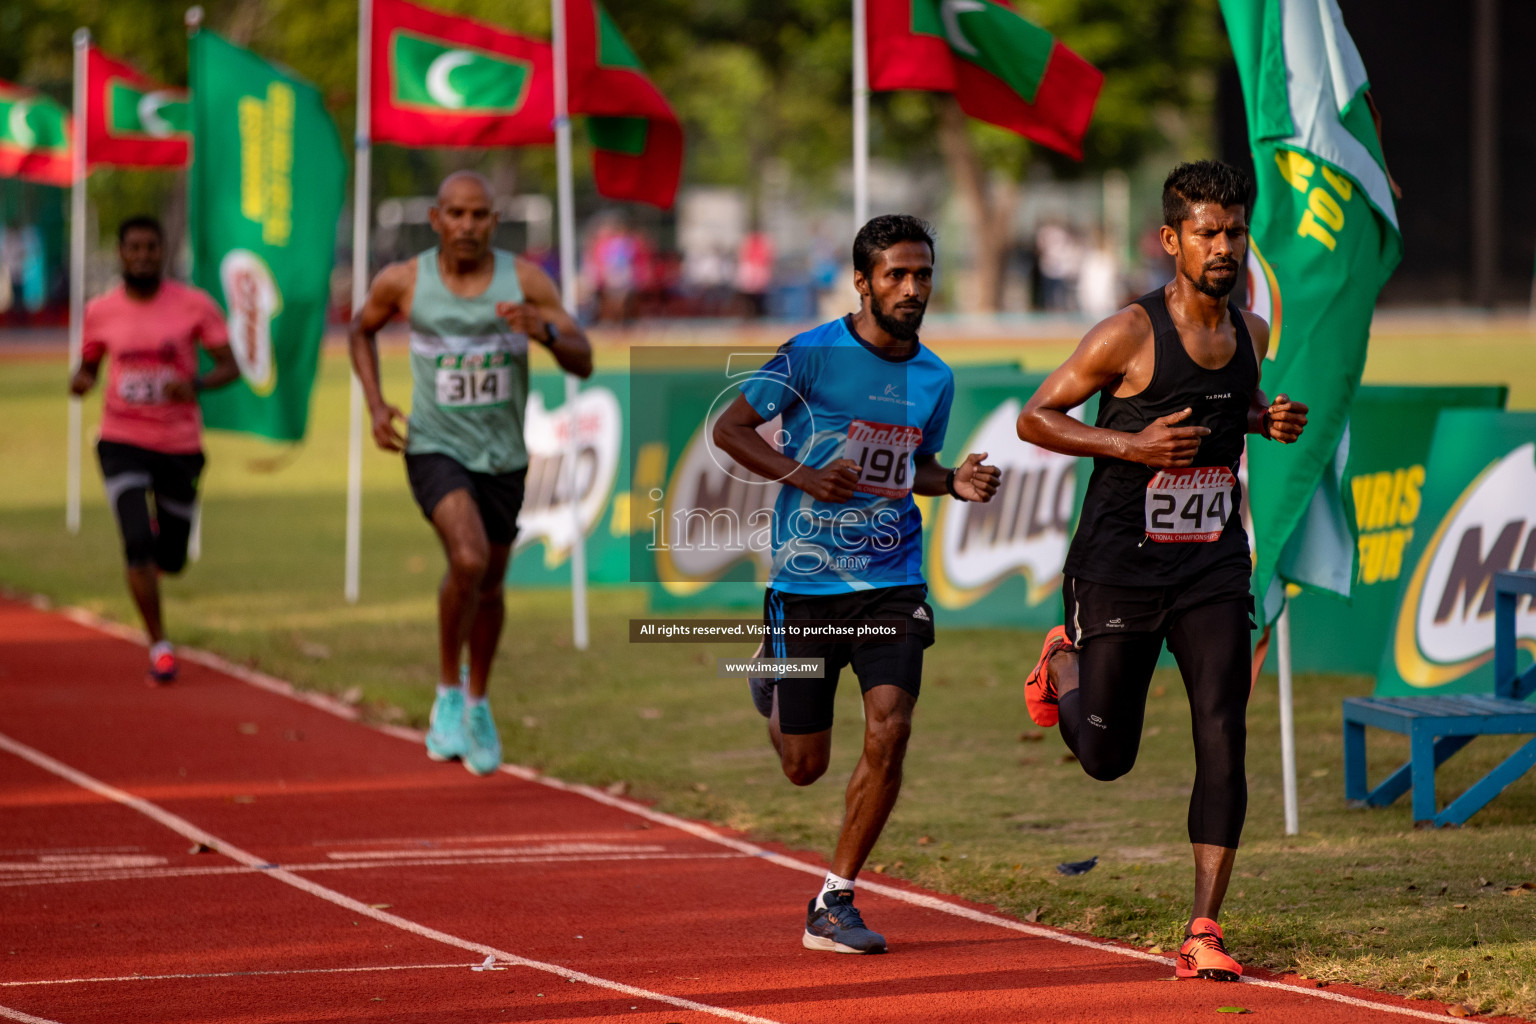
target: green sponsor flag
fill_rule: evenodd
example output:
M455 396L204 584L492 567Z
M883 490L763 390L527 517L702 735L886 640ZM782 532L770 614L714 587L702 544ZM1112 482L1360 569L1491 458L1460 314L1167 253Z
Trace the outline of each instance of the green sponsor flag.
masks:
M284 441L302 440L326 317L338 222L347 170L337 132L315 87L205 30L191 39L193 161L190 176L190 229L194 256L193 281L219 299L227 312L233 349L243 376L237 384L201 396L205 423L211 427L242 431Z
M1347 596L1354 571L1355 544L1342 499L1350 410L1363 371L1371 319L1378 292L1400 260L1402 245L1391 189L1366 93L1370 83L1334 0L1220 0L1242 84L1257 187L1248 265L1255 311L1271 322L1271 342L1261 381L1269 396L1285 393L1310 406L1308 429L1297 444L1283 447L1256 438L1249 446L1249 490L1256 544L1254 591L1264 601L1266 621L1278 613L1283 592L1276 579Z

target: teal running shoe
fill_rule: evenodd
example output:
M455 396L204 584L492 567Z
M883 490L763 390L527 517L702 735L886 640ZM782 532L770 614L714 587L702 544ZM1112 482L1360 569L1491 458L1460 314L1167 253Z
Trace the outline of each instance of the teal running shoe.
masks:
M448 761L463 758L468 750L469 742L466 731L464 698L462 688L456 688L439 693L434 702L429 719L430 726L425 740L428 757L435 761Z
M465 728L467 736L467 745L463 760L466 769L477 776L489 775L497 770L502 760L502 747L488 702L482 702L467 709Z

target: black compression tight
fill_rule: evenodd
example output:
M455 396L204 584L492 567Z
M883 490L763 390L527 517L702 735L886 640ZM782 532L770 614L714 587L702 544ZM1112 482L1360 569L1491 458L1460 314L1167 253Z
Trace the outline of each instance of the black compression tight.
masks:
M1166 640L1181 669L1191 708L1196 771L1187 820L1191 843L1237 848L1246 812L1247 796L1245 767L1246 707L1250 686L1249 618L1246 601L1226 601L1193 608L1174 621ZM1094 637L1080 649L1078 667L1079 687L1061 696L1059 727L1065 741L1089 775L1104 782L1125 775L1134 766L1141 738L1148 687L1163 641L1155 634Z

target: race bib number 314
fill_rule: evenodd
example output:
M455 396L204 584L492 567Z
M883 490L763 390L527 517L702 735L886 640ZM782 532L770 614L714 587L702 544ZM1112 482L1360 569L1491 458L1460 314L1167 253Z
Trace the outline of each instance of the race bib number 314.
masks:
M1145 527L1147 536L1155 543L1211 543L1219 538L1233 509L1236 495L1236 477L1226 466L1164 469L1155 474L1147 486L1145 502Z
M445 355L438 358L435 381L437 404L442 407L455 408L470 408L504 404L511 399L511 375L510 356L505 353L492 353L465 355Z
M922 439L922 430L915 426L886 424L854 419L850 425L845 457L858 463L860 475L854 490L894 498L903 497L911 491L911 460Z

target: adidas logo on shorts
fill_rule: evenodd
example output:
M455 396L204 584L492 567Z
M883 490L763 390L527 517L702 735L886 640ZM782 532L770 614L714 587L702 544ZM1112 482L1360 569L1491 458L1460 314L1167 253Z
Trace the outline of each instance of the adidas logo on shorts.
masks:
M930 617L925 607L919 605L914 611L912 615L913 618L923 621L930 621Z

